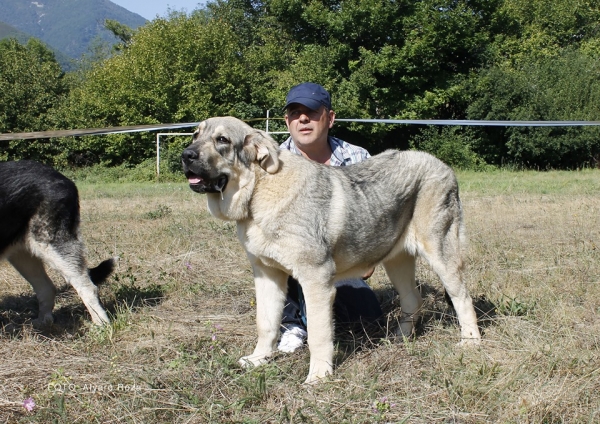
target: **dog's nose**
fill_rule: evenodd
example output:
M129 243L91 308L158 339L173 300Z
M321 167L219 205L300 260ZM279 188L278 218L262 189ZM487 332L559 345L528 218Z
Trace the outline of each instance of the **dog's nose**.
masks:
M185 149L182 154L182 160L187 163L188 163L196 159L198 159L198 154L195 150L191 149Z

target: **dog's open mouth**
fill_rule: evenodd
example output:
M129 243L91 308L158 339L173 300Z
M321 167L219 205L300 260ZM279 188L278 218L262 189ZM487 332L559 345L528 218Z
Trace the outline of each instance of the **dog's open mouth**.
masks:
M226 186L229 178L225 175L221 175L216 178L208 180L203 178L198 175L189 171L185 173L188 180L190 188L194 191L200 193L212 193L223 192Z

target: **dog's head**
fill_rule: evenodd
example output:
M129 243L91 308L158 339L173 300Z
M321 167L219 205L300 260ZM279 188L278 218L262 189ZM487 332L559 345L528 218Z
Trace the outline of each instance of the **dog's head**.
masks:
M237 118L231 117L213 117L200 123L193 136L193 142L182 152L182 159L183 169L192 190L201 193L209 193L224 192L230 181L239 179L244 172L253 171L255 164L268 173L275 173L279 170L278 147L274 140L264 132L253 128Z

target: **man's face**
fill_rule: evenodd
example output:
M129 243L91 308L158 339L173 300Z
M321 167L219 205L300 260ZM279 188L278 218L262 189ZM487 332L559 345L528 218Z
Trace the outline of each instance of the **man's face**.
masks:
M312 145L314 143L326 143L329 128L333 126L335 115L334 111L326 109L323 105L317 110L313 110L303 105L294 103L287 108L285 120L293 140L299 147Z

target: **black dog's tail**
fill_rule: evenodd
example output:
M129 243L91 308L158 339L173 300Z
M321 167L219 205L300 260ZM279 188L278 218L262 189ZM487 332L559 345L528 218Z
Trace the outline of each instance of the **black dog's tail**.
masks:
M95 285L99 285L104 282L113 271L115 266L115 258L110 258L100 263L97 267L89 269L88 272L90 278Z

